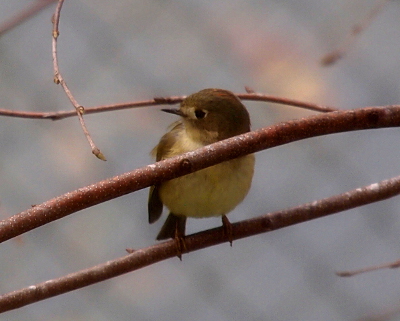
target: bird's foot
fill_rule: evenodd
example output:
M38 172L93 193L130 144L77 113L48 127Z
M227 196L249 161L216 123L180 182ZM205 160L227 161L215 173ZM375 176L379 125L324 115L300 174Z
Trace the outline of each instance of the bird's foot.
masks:
M177 256L182 262L182 253L187 252L187 248L185 240L185 236L184 232L178 228L176 228L175 231L174 239L176 244L177 252Z

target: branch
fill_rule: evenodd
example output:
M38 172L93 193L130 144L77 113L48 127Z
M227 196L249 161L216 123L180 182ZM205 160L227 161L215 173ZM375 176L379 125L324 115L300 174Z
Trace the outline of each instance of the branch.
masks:
M327 112L338 111L338 109L331 107L314 104L298 101L296 100L279 97L254 93L247 93L245 94L236 94L239 98L244 100L261 101L265 101L274 103L283 104L310 110L320 112Z
M394 306L383 309L381 309L381 311L376 312L376 308L374 309L374 313L365 317L358 318L356 321L391 321L395 320L396 315L400 315L400 309L397 302Z
M396 127L400 126L400 106L367 108L329 113L282 123L230 138L181 155L158 162L135 170L62 195L43 203L0 222L0 243L21 234L83 209L144 188L181 176L185 175L221 162L239 157L266 149L307 138L342 132L375 128Z
M184 100L187 96L171 96L169 97L159 97L149 100L140 101L98 106L97 107L85 108L85 114L90 114L127 109L134 108L152 106L169 104L170 105L177 104ZM292 106L319 112L328 112L337 111L338 109L331 107L310 103L274 96L255 93L249 93L245 94L235 94L243 100L262 101ZM3 116L36 119L45 119L58 120L75 116L77 115L75 111L45 112L34 112L14 111L6 109L0 109L0 115Z
M106 162L106 159L99 149L94 143L86 126L83 116L84 112L85 112L84 107L79 104L72 94L60 72L58 63L57 50L57 41L59 34L59 28L58 30L61 9L63 4L64 0L59 0L55 13L53 17L52 48L53 59L54 77L54 82L61 85L67 96L74 107L76 111L78 117L83 131L91 147L92 153L98 158Z
M29 18L33 17L34 15L38 13L47 6L51 4L57 0L36 0L34 3L30 4L25 8L18 13L13 17L0 25L0 37L8 31L15 27L19 25Z
M170 240L147 248L134 251L129 255L56 279L50 280L0 296L0 312L4 312L87 286L127 273L173 257L181 253L178 249L174 240ZM383 200L400 194L400 176L360 188L355 189L348 192L281 211L271 213L232 224L232 239L236 240L258 234L272 231L360 206ZM191 235L185 237L185 248L182 253L188 253L208 247L230 241L223 231L223 226Z
M340 271L336 272L336 275L343 277L351 277L360 274L373 271L390 268L391 269L400 268L400 260L395 260L397 261L367 267L356 270L350 271Z
M343 41L338 47L338 48L327 54L321 59L321 63L323 66L327 66L331 65L335 63L345 55L351 48L355 43L361 33L369 26L384 7L390 0L378 0L375 5L364 19L359 23L353 26L350 32Z

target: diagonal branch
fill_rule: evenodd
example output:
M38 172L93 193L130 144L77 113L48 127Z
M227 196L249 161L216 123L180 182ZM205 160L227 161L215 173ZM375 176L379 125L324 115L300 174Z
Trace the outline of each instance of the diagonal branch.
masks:
M278 124L268 128L264 128L212 144L199 149L140 168L135 170L62 195L43 203L0 222L0 243L4 241L78 211L135 191L214 165L218 163L270 148L307 138L336 133L366 129L377 128L396 127L400 126L400 105L384 108L365 108L353 110L328 113Z
M85 111L83 106L80 105L72 94L60 72L59 67L57 53L57 41L59 34L59 22L61 9L63 4L64 0L59 0L55 13L53 17L52 48L53 61L54 75L54 82L61 85L67 96L74 107L84 133L91 147L92 153L98 158L105 161L106 159L99 149L94 143L87 128L84 120L83 115Z
M288 105L301 108L319 112L327 112L338 111L338 109L332 107L315 104L308 103L296 100L280 97L255 93L247 93L245 94L236 94L239 98L244 100L259 101L265 101L280 104Z
M0 37L8 31L24 22L27 19L32 17L46 7L56 1L57 0L36 0L36 1L29 5L18 13L15 16L1 24L0 25Z
M350 277L364 273L383 269L395 269L400 268L400 260L396 260L396 261L367 267L355 270L347 271L340 271L336 272L336 275L343 277Z
M384 7L390 0L378 0L374 7L370 11L366 17L359 23L353 26L353 27L349 33L338 47L338 48L327 54L321 59L321 65L326 66L332 65L344 56L355 43L361 33L371 24L381 11Z
M175 241L171 240L135 251L131 254L87 269L12 292L0 296L0 313L14 309L87 286L127 273L176 256L178 252ZM281 211L271 213L232 224L232 238L235 240L279 229L353 208L389 198L400 194L400 176L359 188L334 196ZM194 234L185 237L185 249L184 254L229 241L222 227Z

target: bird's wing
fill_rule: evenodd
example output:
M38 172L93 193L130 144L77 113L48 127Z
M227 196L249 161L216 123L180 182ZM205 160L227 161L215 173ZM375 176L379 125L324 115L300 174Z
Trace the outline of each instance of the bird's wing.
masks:
M174 127L162 137L158 145L152 150L151 154L156 157L156 161L159 161L169 157L168 155L170 151L176 142L177 136L183 125L182 122L179 121L171 125ZM159 219L162 213L163 208L163 204L160 198L159 193L159 185L155 185L150 187L148 204L148 213L149 223L153 223Z

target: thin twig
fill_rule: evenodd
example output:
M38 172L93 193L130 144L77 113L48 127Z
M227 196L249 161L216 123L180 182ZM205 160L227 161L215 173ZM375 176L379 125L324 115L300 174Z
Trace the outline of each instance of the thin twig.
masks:
M396 261L382 264L363 268L357 270L349 271L342 271L336 272L337 275L343 277L349 277L368 272L384 269L389 269L400 268L400 259Z
M122 110L141 107L153 106L169 104L170 105L179 103L187 97L185 96L171 96L169 97L159 97L149 100L107 105L85 108L85 115L104 112ZM247 94L235 94L240 98L244 100L248 100L269 102L297 107L320 112L327 112L338 111L338 109L331 107L314 104L275 96L255 93L249 93ZM6 109L0 109L0 116L34 119L45 119L58 120L70 117L76 116L76 111L45 112L34 112L14 111Z
M79 104L72 94L60 72L59 67L57 53L57 41L59 34L59 26L60 14L61 10L64 0L59 0L53 19L52 45L53 62L54 74L54 82L61 85L67 96L74 107L84 133L91 147L92 153L98 158L104 161L106 160L105 156L101 152L99 148L95 145L88 130L84 120L83 115L85 111L84 107Z
M288 105L319 112L327 112L338 111L338 109L331 107L315 104L285 98L267 95L255 93L247 93L245 94L236 94L239 98L244 100L259 101L266 101L281 104Z
M360 35L373 21L383 8L390 0L379 0L363 20L359 23L353 26L351 30L336 50L334 50L323 57L321 60L322 65L327 66L331 65L335 63L345 55L351 48L353 46Z
M377 308L374 309L374 313L370 315L363 317L357 319L356 321L395 321L395 317L400 314L400 308L398 303L394 305L394 306L383 309L380 311L376 312Z
M24 22L25 21L29 18L33 17L34 15L38 13L47 6L58 0L36 0L36 1L30 4L25 8L23 9L13 17L8 20L7 20L0 25L0 37L8 31Z
M171 240L139 250L133 251L129 255L77 272L56 279L50 280L0 296L0 312L4 312L87 286L130 272L173 257L178 254L175 240ZM235 240L272 231L332 214L392 197L400 194L400 176L359 188L334 196L281 211L271 213L232 224L232 239ZM230 241L223 231L223 227L220 227L194 234L185 237L185 248L183 253L187 253Z
M221 162L266 149L307 138L343 132L375 128L400 127L400 105L386 108L366 108L322 114L301 119L282 123L230 138L178 156L161 161L132 171L65 194L36 206L0 222L0 243L4 241L78 211L141 189L181 176L185 175Z
M245 86L246 93L251 94L256 92L251 88L252 87L247 86Z

